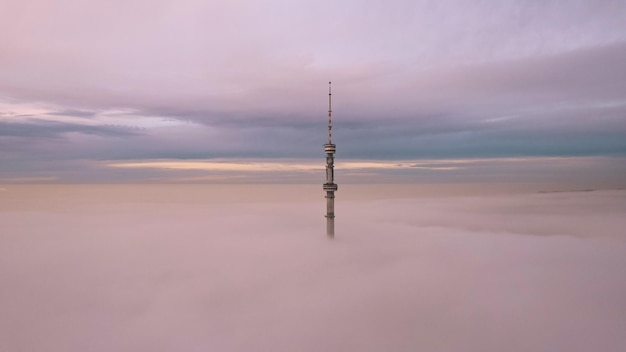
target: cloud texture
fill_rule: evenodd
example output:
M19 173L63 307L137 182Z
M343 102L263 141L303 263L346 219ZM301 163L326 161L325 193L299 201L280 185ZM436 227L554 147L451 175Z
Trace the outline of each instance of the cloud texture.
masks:
M365 159L466 158L529 156L624 156L626 152L626 68L626 6L623 1L546 1L539 3L520 1L479 2L469 1L300 1L288 4L281 1L93 1L32 1L5 1L0 8L7 18L0 26L0 145L3 159L27 159L34 153L72 168L87 181L94 179L88 170L76 168L77 160L227 158L315 158L325 137L326 81L333 80L335 87L336 138L342 158ZM24 177L35 176L16 164L12 169ZM115 177L113 170L100 169L100 178ZM62 137L66 144L47 138L51 134ZM49 172L63 178L55 169Z

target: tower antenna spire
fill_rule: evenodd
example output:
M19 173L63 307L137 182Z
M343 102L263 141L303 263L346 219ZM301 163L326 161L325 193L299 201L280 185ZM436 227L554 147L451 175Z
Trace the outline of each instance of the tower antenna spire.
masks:
M329 104L328 117L329 119L328 124L329 144L332 144L332 97L331 86L332 82L329 81Z

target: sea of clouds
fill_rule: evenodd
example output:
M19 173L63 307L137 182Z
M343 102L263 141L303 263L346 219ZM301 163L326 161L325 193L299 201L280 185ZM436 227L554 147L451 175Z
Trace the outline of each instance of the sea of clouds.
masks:
M325 233L325 202L320 186L226 186L214 185L90 186L5 186L0 194L0 351L68 352L245 351L617 351L626 350L626 216L626 190L535 193L439 195L395 191L386 194L385 187L368 186L343 186L337 194L336 238L328 239Z

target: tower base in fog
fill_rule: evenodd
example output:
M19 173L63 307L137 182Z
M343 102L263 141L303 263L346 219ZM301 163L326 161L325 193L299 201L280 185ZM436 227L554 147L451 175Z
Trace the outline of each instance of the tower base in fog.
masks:
M331 238L334 238L334 217L331 217L327 215L327 236Z
M333 183L329 184L328 183L323 185L323 189L326 191L327 207L327 212L326 216L327 220L327 235L330 237L334 237L334 217L335 219L334 210L334 192L338 189L337 185Z

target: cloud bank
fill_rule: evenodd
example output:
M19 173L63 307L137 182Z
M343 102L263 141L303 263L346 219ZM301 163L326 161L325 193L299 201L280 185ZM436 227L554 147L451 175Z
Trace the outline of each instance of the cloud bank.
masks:
M324 235L323 201L319 187L301 186L125 186L7 186L0 196L1 243L0 350L95 351L160 351L183 350L259 351L378 351L383 350L556 351L621 351L625 348L623 307L626 288L621 271L625 263L624 220L624 191L569 192L496 196L477 191L467 197L419 195L429 190L406 186L363 188L347 186L340 190L337 206L337 237L331 242Z

